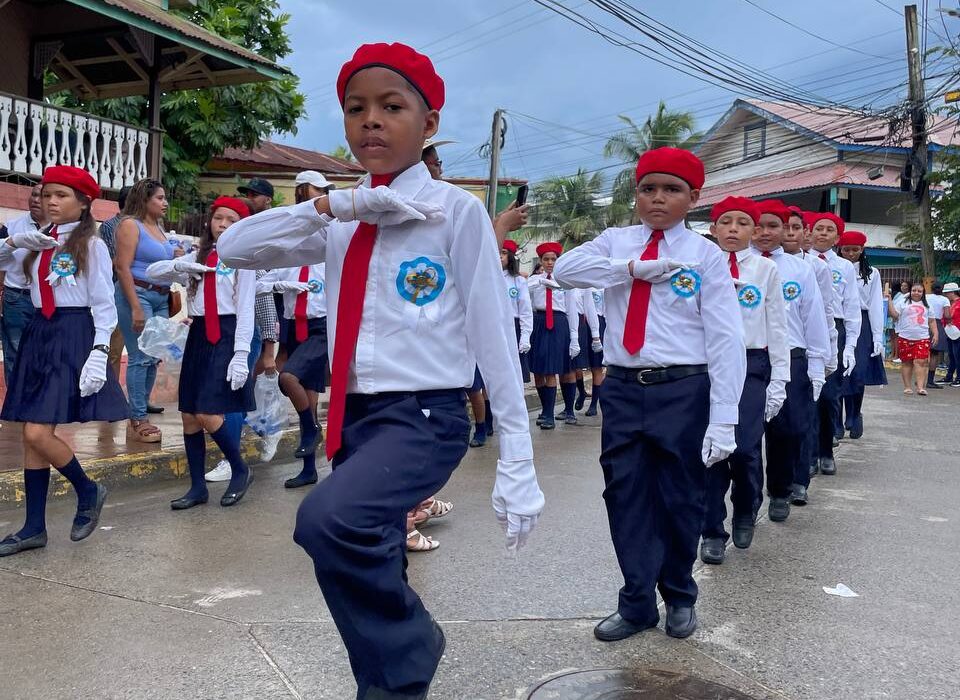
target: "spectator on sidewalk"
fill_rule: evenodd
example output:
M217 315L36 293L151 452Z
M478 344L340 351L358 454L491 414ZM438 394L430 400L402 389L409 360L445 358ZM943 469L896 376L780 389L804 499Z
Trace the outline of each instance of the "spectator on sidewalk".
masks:
M887 298L890 313L896 322L896 329L898 337L898 350L901 361L901 374L904 387L904 394L913 394L915 385L917 395L926 396L925 382L931 347L937 340L937 327L930 315L923 284L919 281L913 283L910 287L909 295L901 298L899 303Z
M112 262L116 257L116 230L123 218L123 210L131 187L125 186L120 190L118 200L119 213L101 224L99 230L99 235L106 245ZM110 354L107 360L119 378L121 374L121 364L124 342L121 330L117 326L112 335L110 341ZM116 269L113 269L113 281L116 286L117 280Z
M950 301L942 293L944 284L940 282L934 282L931 286L931 293L926 295L927 304L930 310L930 316L935 322L937 329L937 341L931 345L931 355L926 384L926 388L943 389L942 384L936 382L935 378L937 367L941 362L949 357L949 339L945 333L943 320L945 313L949 313Z
M943 292L950 302L950 308L944 314L945 333L949 340L949 347L948 368L945 383L949 383L953 387L960 387L960 286L953 281L944 285Z

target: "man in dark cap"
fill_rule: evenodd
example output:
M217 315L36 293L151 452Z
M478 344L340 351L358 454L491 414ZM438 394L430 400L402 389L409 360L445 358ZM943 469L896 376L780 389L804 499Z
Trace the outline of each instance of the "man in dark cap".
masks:
M274 189L272 184L267 179L255 177L250 179L247 185L238 187L238 192L245 197L245 203L247 204L251 214L256 214L271 208L274 195Z

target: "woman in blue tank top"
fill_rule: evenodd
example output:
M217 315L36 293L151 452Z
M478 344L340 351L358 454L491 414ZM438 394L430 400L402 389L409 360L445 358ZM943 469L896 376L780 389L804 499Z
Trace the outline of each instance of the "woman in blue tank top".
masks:
M127 393L131 411L131 418L127 433L128 440L149 443L159 443L162 438L161 430L147 421L147 406L156 378L158 360L143 353L139 348L137 342L147 320L154 316L169 317L169 287L157 284L147 275L146 270L150 264L184 254L183 250L168 239L161 223L168 207L163 186L157 180L145 179L136 183L128 195L123 212L124 218L117 229L115 266L117 277L115 293L119 324L128 356L126 376Z

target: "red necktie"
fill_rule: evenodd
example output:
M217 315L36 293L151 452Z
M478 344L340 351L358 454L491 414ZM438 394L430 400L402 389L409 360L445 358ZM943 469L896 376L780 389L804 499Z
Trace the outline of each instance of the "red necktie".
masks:
M546 291L545 314L545 322L547 330L552 330L554 326L553 294L553 289L547 286ZM547 274L546 279L552 279L552 274Z
M767 258L768 258L772 257L772 253L768 251L763 251L762 253L762 257Z
M647 316L652 284L646 280L634 279L627 308L623 338L623 345L630 354L636 354L644 346ZM664 235L662 230L655 230L639 260L654 260L658 258L659 251L658 247L659 241L663 239Z
M330 394L328 406L326 453L331 461L341 446L347 382L350 363L354 354L361 324L363 307L370 262L378 230L377 225L360 222L351 240L344 258L341 274L337 314L336 333L331 370ZM371 187L389 185L395 175L371 175Z
M54 293L51 284L46 277L50 274L50 267L56 248L50 248L42 251L40 257L38 269L38 280L41 303L41 312L45 318L50 319L54 312L56 307ZM55 224L50 230L48 235L56 240L58 239L57 227Z
M820 259L826 261L826 257L824 253L820 252L818 256Z
M204 264L215 270L204 273L204 318L206 337L209 343L215 344L220 340L221 336L216 287L217 283L217 274L216 270L219 260L216 250L212 250L208 255Z
M729 252L729 263L731 275L734 279L739 279L739 271L736 254L735 252Z
M307 311L307 291L299 292L296 299L294 312L295 326L295 336L297 341L301 343L307 340L308 334ZM302 266L300 270L299 277L300 282L309 282L309 266Z

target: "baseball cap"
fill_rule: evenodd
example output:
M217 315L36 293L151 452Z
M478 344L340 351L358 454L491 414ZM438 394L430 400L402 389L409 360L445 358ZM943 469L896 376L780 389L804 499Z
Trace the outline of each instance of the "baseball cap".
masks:
M432 147L438 147L442 146L456 143L457 142L452 140L448 140L436 139L429 138L424 141L423 150Z
M295 181L296 185L308 184L319 189L334 189L337 187L328 181L321 173L311 170L300 172L296 177Z
M274 189L272 184L267 179L255 177L249 180L247 185L237 187L238 192L245 195L247 194L264 195L272 198L274 195Z

